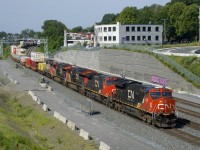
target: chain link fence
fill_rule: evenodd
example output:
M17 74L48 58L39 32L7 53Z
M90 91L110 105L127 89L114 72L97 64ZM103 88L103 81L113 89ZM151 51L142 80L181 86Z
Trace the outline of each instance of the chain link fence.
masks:
M178 73L183 77L185 77L188 81L193 83L198 86L200 86L200 78L196 75L191 72L167 56L162 54L158 54L153 52L156 48L157 49L162 47L159 45L154 45L150 46L144 45L113 45L115 46L105 47L104 48L114 49L125 50L137 52L147 53L155 57L159 60L165 64L166 64L170 65L172 70ZM57 50L55 54L56 56L57 52L61 52L69 50L90 51L100 50L100 48L99 47L95 48L88 49L82 46L78 45L77 46L69 47L66 48L62 47Z
M112 48L121 49L132 51L146 52L154 56L161 61L165 63L170 65L173 69L174 71L178 72L181 76L185 77L191 82L195 83L195 84L200 86L200 78L196 75L191 72L167 56L163 54L159 54L153 53L153 50L157 49L155 48L160 48L160 46L158 45L151 46L135 45L121 45L117 46L113 46Z

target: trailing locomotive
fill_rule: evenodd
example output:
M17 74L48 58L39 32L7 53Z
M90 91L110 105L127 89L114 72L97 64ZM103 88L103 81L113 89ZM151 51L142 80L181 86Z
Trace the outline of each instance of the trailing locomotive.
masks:
M42 62L38 62L31 67L29 67L32 62L30 62L30 58L23 58L26 59L24 65L27 67L63 84L64 85L90 98L98 101L106 105L111 108L121 111L141 119L147 122L155 125L161 127L174 127L176 122L176 108L175 101L172 96L172 90L168 89L164 87L157 87L150 85L146 85L140 82L119 77L103 74L90 69L84 68L70 64L66 63L58 62L52 59L46 59Z

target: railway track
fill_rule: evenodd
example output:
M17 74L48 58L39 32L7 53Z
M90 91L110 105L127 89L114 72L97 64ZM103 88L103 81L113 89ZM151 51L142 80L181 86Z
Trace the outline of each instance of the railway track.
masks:
M193 145L198 146L200 147L200 138L193 135L177 129L175 128L171 129L165 130L167 129L160 129L167 134L168 134L177 138L185 141Z
M192 129L200 131L200 124L192 121L190 121L186 119L182 118L178 118L176 122L177 122L177 123L176 127L179 128L186 126Z
M175 102L181 103L186 105L191 106L195 108L200 108L200 104L192 102L185 100L175 97L173 98L177 101Z
M193 111L188 109L177 106L178 113L179 112L181 112L195 117L200 119L200 113L198 112ZM200 108L200 107L199 106L199 108Z

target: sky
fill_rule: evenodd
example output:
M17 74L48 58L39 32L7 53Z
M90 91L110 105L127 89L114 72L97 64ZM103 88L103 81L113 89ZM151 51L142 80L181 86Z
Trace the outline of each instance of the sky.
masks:
M150 6L153 4L159 4L163 6L171 0L98 0L100 1L94 0L36 0L1 0L0 6L0 32L4 31L7 33L21 33L22 30L27 29L31 29L35 31L42 31L41 27L44 23L45 20L56 20L61 22L66 25L67 28L71 29L78 26L82 26L84 28L89 27L95 24L95 22L100 22L105 14L112 13L116 14L121 12L125 7L130 6L136 7L139 9L145 6Z

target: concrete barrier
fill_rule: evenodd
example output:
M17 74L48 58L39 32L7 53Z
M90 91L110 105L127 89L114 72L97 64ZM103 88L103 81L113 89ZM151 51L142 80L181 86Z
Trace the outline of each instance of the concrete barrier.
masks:
M65 124L67 123L67 121L66 117L65 117L61 115L59 116L59 120Z
M40 81L40 86L44 88L47 88L47 84L45 83L41 83Z
M89 133L82 129L80 129L80 134L78 135L84 138L84 140L89 140L90 139L89 134Z
M18 81L16 80L14 80L14 84L18 84Z
M34 92L30 90L29 90L28 94L33 98L33 96L35 96Z
M68 119L67 125L71 130L75 130L76 128L76 127L75 123L69 120Z
M59 119L60 113L59 113L55 111L54 112L54 117L58 119Z
M48 91L53 91L52 87L50 86L48 86L47 90L48 88Z
M45 111L48 111L48 108L46 104L43 104L43 108L41 108Z
M37 96L33 95L35 96L32 96L33 100L37 102L38 99Z
M41 100L38 98L37 100L37 104L40 105L41 104Z
M8 79L12 82L13 82L13 80L10 75L8 75Z
M99 150L111 150L110 146L109 146L105 143L101 141L100 142Z

